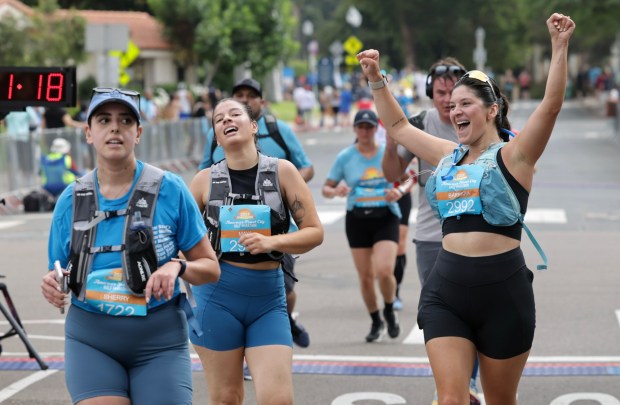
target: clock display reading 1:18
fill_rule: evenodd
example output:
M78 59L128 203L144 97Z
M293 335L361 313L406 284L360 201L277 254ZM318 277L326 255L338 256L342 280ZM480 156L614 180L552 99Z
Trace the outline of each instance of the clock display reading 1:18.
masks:
M76 91L75 78L75 67L0 67L0 109L18 109L27 106L50 106L54 105L65 106L75 106L75 95Z

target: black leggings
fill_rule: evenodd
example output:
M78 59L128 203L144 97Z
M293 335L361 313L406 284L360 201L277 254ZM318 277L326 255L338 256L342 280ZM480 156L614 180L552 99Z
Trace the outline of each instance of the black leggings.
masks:
M531 348L535 329L535 307L532 283L534 275L526 266L521 248L517 248L501 254L483 257L467 257L441 250L434 267L425 282L421 293L418 311L418 325L424 330L425 342L437 337L456 336L465 338L473 342L480 353L495 359L506 359L523 353Z

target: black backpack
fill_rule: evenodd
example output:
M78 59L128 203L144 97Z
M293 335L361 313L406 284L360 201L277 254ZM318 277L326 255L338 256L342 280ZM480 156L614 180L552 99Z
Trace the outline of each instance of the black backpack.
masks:
M259 138L268 137L272 137L277 144L284 150L286 160L291 161L291 156L290 151L280 132L278 127L277 120L272 114L264 114L267 130L268 128L268 135L258 135ZM217 146L217 143L214 134L213 140L211 146L211 158L213 161L213 154Z
M52 198L46 193L42 191L38 190L34 190L24 197L23 200L24 212L48 212L52 211L54 207L54 203Z

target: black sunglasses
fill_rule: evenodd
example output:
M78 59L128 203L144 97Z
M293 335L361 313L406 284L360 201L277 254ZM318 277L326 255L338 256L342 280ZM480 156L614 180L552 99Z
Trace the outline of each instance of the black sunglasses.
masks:
M467 72L465 69L457 65L438 65L431 70L430 75L436 77L441 76L447 74L454 75L452 76L460 77Z

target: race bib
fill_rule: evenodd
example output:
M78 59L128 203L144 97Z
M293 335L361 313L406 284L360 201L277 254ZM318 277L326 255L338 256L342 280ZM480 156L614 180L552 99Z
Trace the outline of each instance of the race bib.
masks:
M92 308L102 313L113 316L146 316L147 312L146 302L145 298L133 295L124 282L122 269L106 269L94 271L88 274L86 284L86 291L85 302Z
M454 168L450 167L443 170L437 177L436 198L437 198L438 208L442 218L446 218L466 214L476 215L482 213L482 208L480 196L480 184L484 168L477 165L465 165ZM451 169L454 174L453 176L445 176Z
M246 252L245 247L239 243L239 238L242 234L251 232L271 236L271 216L270 207L266 205L245 205L224 205L220 207L221 250L223 252Z
M354 205L356 207L365 208L386 207L387 203L385 197L385 188L377 188L355 187L354 192L354 196L355 200Z

